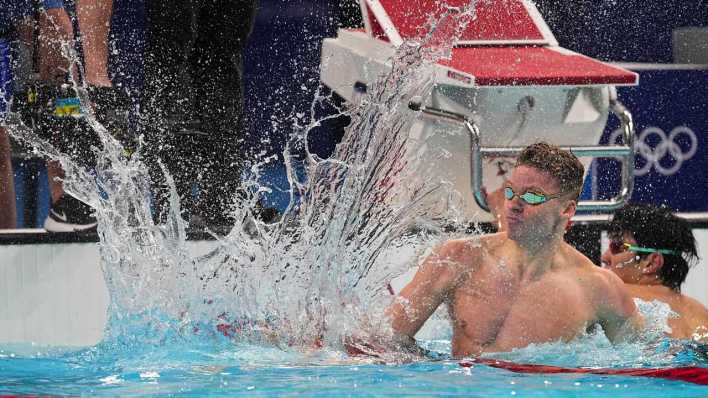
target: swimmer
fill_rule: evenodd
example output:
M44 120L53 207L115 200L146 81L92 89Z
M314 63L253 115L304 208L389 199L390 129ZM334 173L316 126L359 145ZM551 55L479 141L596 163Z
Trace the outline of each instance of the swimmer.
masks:
M441 303L446 305L451 317L453 330L452 353L454 357L476 356L486 352L508 351L531 344L570 340L599 324L610 339L616 341L633 336L643 323L631 296L619 277L609 271L596 266L587 258L562 240L566 226L575 212L583 180L583 166L574 155L553 145L538 143L525 148L518 158L510 178L504 186L506 230L497 234L447 241L426 258L414 278L399 294L387 311L397 342L406 347L415 348L414 336Z
M671 331L667 333L671 338L693 340L703 343L708 343L708 310L699 302L681 293L681 286L684 282L691 266L698 260L695 238L687 221L674 215L667 208L643 205L630 205L616 212L609 228L610 246L602 255L603 266L611 270L625 282L632 296L645 301L657 300L666 303L676 315L669 318L668 323Z

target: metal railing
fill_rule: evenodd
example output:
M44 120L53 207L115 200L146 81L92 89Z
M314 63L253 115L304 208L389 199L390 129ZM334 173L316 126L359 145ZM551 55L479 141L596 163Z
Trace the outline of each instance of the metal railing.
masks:
M610 222L613 216L609 214L589 214L587 215L577 215L572 218L575 223L592 225L593 224L605 224ZM708 212L696 212L694 213L678 212L673 214L674 215L687 221L693 225L703 225L708 224Z
M622 183L619 193L613 198L603 201L587 200L578 202L578 211L612 211L622 207L630 197L634 187L634 125L631 113L615 98L610 99L610 110L620 119L624 145L600 146L584 146L562 147L580 157L608 157L619 158L622 165ZM472 190L475 200L479 207L486 211L490 212L483 190L483 158L489 156L516 156L522 151L524 147L481 147L481 134L475 123L464 115L457 113L435 108L427 107L416 101L409 102L409 108L415 111L419 111L426 115L462 124L469 132L471 147L471 159L470 166Z

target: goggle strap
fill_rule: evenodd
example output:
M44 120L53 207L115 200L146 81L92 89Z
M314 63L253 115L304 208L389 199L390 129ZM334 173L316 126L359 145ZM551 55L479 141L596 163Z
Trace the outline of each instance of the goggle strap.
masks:
M639 253L658 253L670 255L675 255L679 256L682 254L679 252L668 249L662 249L646 248L633 245L625 244L628 250L631 251Z

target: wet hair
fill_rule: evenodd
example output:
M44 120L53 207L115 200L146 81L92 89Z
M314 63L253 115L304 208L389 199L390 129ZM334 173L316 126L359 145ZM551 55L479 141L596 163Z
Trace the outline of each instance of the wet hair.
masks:
M681 284L685 281L690 267L698 261L698 257L695 239L688 221L674 215L669 208L638 204L626 206L615 213L609 227L609 236L618 236L626 232L631 233L638 246L657 249L666 249L678 252L681 254L663 254L664 263L659 272L659 277L664 285L676 291L680 291ZM639 255L646 256L649 254L639 253Z
M521 152L516 161L515 167L522 166L529 166L550 174L558 183L562 193L566 193L573 194L573 199L577 200L581 192L583 184L584 167L575 155L568 151L564 150L557 146L544 142L540 142L528 146Z

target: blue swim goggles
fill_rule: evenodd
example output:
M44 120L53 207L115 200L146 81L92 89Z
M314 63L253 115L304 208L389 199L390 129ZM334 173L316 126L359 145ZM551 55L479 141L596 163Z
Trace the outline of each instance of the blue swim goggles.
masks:
M539 205L544 203L548 201L562 196L563 192L551 195L547 195L534 192L530 191L527 191L522 194L516 194L512 188L508 186L504 188L504 195L507 200L512 200L516 195L525 203L531 205Z

